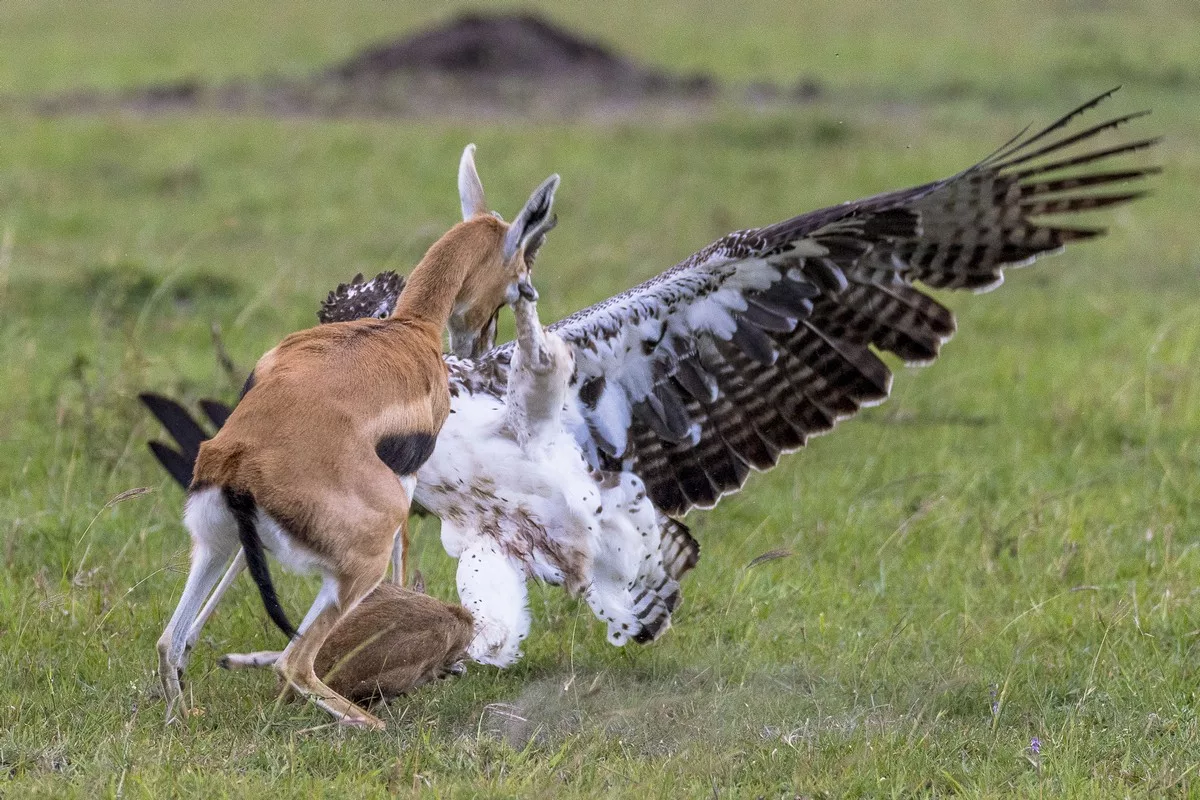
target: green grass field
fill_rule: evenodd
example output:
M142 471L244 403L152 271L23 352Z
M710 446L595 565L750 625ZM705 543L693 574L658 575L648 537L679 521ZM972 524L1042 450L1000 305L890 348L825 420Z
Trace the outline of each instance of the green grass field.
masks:
M0 797L387 796L491 797L1200 796L1200 117L1200 13L1192 1L832 2L548 4L556 19L650 63L740 81L816 76L827 90L816 103L761 113L727 104L704 116L648 115L606 121L274 118L215 114L36 116L20 98L82 86L117 88L177 78L303 73L349 55L363 44L450 16L430 4L347 2L80 3L4 0L0 11L0 249ZM453 174L462 145L474 140L490 202L510 215L548 172L562 173L558 226L537 264L543 318L552 320L656 273L729 230L956 172L1032 121L1045 121L1118 82L1125 86L1104 112L1155 109L1132 135L1166 133L1153 197L1105 216L1113 235L1017 273L989 296L946 296L959 315L959 334L931 368L898 370L893 398L821 439L714 510L688 517L704 548L673 630L653 647L612 649L587 608L555 588L533 586L534 629L516 668L480 668L384 709L385 735L331 729L318 709L275 704L272 676L218 671L220 653L282 645L249 581L236 585L193 656L187 691L204 713L166 730L153 648L182 587L188 557L180 497L143 446L157 432L134 398L147 387L189 398L234 395L237 381L217 361L212 325L241 370L287 332L313 323L317 300L356 271L407 270L459 213ZM417 533L417 559L435 595L453 596L453 567L430 520ZM297 617L315 583L280 576L285 603ZM778 548L793 554L749 569L754 557ZM153 491L111 505L133 486Z

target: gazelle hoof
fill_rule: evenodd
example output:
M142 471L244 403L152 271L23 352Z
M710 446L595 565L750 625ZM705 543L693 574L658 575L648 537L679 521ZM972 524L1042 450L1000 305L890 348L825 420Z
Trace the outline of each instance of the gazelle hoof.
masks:
M353 728L376 731L382 731L386 730L386 723L380 719L371 715L367 715L362 717L346 716L342 717L338 721L340 725Z

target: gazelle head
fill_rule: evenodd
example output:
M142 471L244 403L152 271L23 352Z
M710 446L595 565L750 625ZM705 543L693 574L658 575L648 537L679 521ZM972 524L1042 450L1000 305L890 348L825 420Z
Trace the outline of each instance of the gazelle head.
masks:
M515 303L520 296L531 300L537 297L529 278L533 260L547 233L557 223L552 211L553 198L560 181L558 174L549 176L533 193L511 224L504 222L498 213L489 211L474 160L475 144L465 147L460 163L458 185L464 222L486 224L500 240L500 247L488 250L488 257L500 262L487 268L472 270L457 297L449 322L451 351L461 357L477 357L494 344L498 314L504 303Z

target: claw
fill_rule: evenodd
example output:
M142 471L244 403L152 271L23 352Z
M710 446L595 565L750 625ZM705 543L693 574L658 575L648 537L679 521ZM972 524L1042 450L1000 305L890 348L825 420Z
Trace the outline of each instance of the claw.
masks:
M517 285L519 294L524 299L531 302L537 301L539 296L536 290L530 282L526 279L521 279Z

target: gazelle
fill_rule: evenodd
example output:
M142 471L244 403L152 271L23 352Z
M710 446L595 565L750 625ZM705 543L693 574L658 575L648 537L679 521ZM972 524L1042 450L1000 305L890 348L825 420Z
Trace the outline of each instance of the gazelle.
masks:
M308 697L344 724L381 729L384 722L326 686L314 673L314 659L335 625L380 583L392 558L394 582L403 582L408 514L417 470L429 457L450 405L447 367L442 358L442 331L453 318L456 330L483 339L503 304L533 294L523 250L552 223L551 206L559 178L551 175L534 193L510 226L488 211L473 159L474 146L467 146L460 163L458 182L464 220L433 244L410 275L404 296L387 319L367 319L320 326L290 335L257 362L241 401L217 436L201 445L183 517L193 541L191 565L182 598L157 645L170 722L182 697L180 677L186 658L189 634L205 600L240 545L270 618L292 639L274 666L287 686ZM292 627L275 594L264 550L294 569L321 571L325 581L298 630Z
M462 606L443 602L420 591L406 588L393 583L382 583L334 628L319 651L314 664L316 674L333 690L358 704L404 695L430 681L460 673L472 635L472 617Z
M472 615L460 605L447 603L425 594L424 583L418 572L416 584L410 589L393 582L381 583L335 626L318 652L314 664L315 673L332 691L357 703L368 703L403 696L432 680L463 674L473 632ZM226 655L218 663L226 669L271 667L281 654L278 650ZM210 613L228 586L223 580L205 606ZM236 576L246 565L240 551L225 576ZM198 633L207 618L202 611L192 630Z

